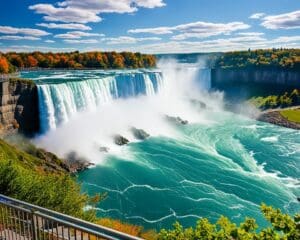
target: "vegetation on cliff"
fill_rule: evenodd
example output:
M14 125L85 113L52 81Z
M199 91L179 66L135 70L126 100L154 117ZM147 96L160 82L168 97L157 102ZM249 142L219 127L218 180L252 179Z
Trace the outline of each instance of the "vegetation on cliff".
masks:
M201 240L217 240L221 239L250 240L277 240L300 239L300 214L297 214L293 217L283 213L277 209L277 210L263 204L260 209L266 220L270 223L269 227L261 229L257 232L258 226L255 220L256 219L248 218L238 226L227 218L223 216L219 218L216 224L212 224L205 218L198 220L195 228L188 228L184 229L179 223L175 223L173 230L167 230L163 229L159 234L158 239L163 240L173 240L178 239L182 240L186 239Z
M254 50L249 50L247 51L238 51L228 52L216 58L215 65L216 68L225 68L223 69L230 68L228 69L237 68L256 68L260 67L275 68L283 68L296 69L300 69L300 49L276 49Z
M300 89L295 89L291 92L285 92L284 94L280 95L273 95L262 97L254 97L249 100L249 102L262 110L272 109L277 108L282 108L300 105Z
M86 205L92 203L94 199L80 192L80 187L72 177L64 171L56 169L52 167L53 163L46 163L45 160L21 151L0 139L0 193L44 207L77 217L91 221L96 220L96 215L93 210L85 211L83 210ZM57 160L59 166L60 165L59 160Z
M24 53L20 53L10 52L5 54L0 52L0 73L10 73L16 71L17 69L30 68L60 68L81 69L86 68L109 69L136 68L148 68L155 67L156 63L156 59L155 56L138 53L126 52L116 53L118 52L92 52L80 53L77 51L74 52L64 53L51 53L53 52L45 53L40 52Z

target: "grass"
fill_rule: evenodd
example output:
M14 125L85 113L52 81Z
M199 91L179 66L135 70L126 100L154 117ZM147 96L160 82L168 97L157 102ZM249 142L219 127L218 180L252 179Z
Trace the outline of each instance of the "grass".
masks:
M284 110L280 111L280 114L285 118L290 121L297 123L300 123L300 109L287 109L289 110Z

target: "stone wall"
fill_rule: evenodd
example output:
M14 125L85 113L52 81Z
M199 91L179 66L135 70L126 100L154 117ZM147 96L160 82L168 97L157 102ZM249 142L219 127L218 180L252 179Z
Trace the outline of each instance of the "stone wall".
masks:
M38 95L36 86L32 83L28 81L16 80L8 80L0 82L0 135L5 135L18 132L27 135L31 135L39 131L39 123L38 100Z
M292 70L288 69L281 69L259 68L253 68L249 69L212 69L211 78L211 82L212 88L224 91L228 95L234 95L242 97L248 97L256 94L260 95L271 94L275 94L297 88L300 88L300 69L296 69Z

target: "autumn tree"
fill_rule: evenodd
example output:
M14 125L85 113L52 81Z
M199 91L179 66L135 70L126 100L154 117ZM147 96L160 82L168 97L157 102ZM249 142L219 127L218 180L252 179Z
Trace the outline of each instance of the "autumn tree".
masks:
M29 67L37 67L38 63L38 62L35 57L34 57L30 55L27 57L27 60L26 65Z
M9 73L9 64L6 58L2 56L0 56L0 73Z

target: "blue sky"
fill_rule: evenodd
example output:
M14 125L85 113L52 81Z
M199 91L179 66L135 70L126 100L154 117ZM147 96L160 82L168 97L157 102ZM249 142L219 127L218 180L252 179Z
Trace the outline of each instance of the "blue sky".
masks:
M300 0L65 0L57 1L35 0L9 0L3 2L0 20L0 51L70 51L74 50L87 51L95 50L138 51L149 53L211 52L221 51L279 47L300 48Z

